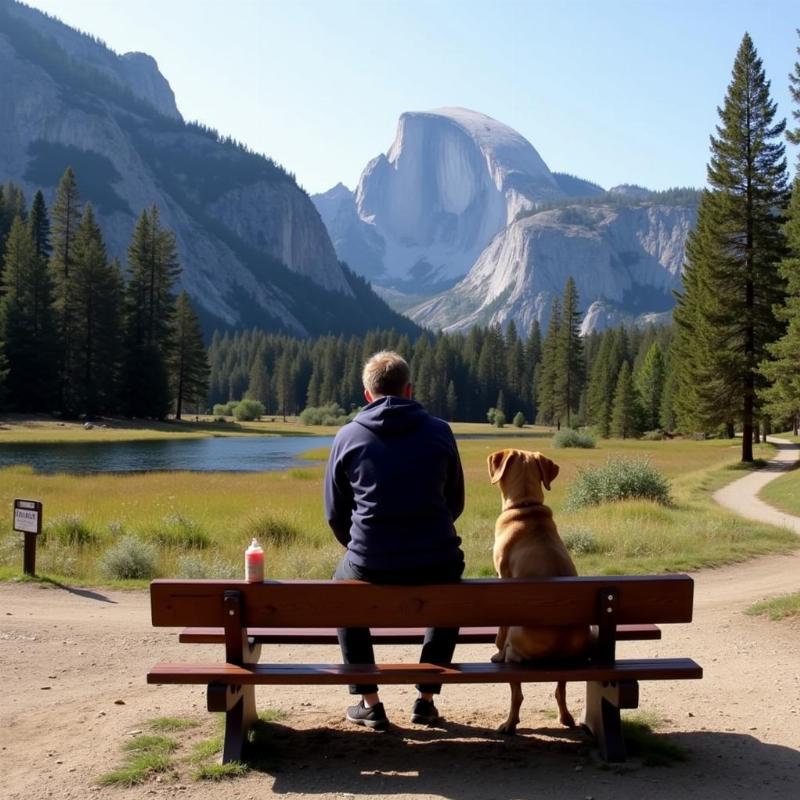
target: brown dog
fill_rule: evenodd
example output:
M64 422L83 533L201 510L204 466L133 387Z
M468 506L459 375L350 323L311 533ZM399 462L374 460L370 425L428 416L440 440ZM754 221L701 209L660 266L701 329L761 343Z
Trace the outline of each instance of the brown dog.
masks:
M575 576L578 572L558 532L550 509L544 503L543 487L547 489L558 474L560 467L540 453L506 448L488 455L488 469L492 484L499 484L502 498L502 510L496 522L493 555L495 568L500 578L525 578ZM500 628L496 639L497 652L491 659L495 662L519 662L531 660L577 656L587 651L592 640L589 626L565 627L529 627L511 626ZM520 684L511 683L511 703L508 718L497 730L510 734L515 733L523 697ZM566 705L566 683L559 682L555 694L561 723L572 728L575 722Z

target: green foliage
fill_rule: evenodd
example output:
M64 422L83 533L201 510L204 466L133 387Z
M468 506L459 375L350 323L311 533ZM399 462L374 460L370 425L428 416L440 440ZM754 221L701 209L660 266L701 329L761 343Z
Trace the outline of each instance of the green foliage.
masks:
M235 409L240 401L228 401L230 402L215 404L213 407L213 414L216 416L233 416Z
M210 543L210 538L208 534L199 523L178 513L166 515L160 522L144 530L144 537L161 546L193 550L206 549Z
M501 410L497 409L494 415L493 424L498 428L503 428L506 423L506 417L505 413Z
M554 448L579 448L590 449L596 447L596 442L594 437L589 431L577 431L569 428L565 428L554 435L552 443Z
M751 615L756 615L765 616L774 621L791 618L800 617L800 592L795 594L785 595L758 602L746 609L745 613Z
M610 430L612 435L619 438L628 438L635 437L640 431L641 410L637 393L633 381L629 364L626 360L620 369L614 396Z
M665 506L672 504L669 482L645 459L609 458L604 465L580 469L577 479L570 489L565 507L570 510L628 499L646 499Z
M578 555L590 554L600 552L601 547L594 534L590 529L576 528L565 531L562 535L562 539L567 549L572 553Z
M487 410L486 415L486 419L489 424L494 425L497 412L497 409L494 407L492 407Z
M175 419L181 419L184 403L189 403L196 408L203 405L208 393L210 368L199 320L191 304L188 293L184 290L179 294L176 305L171 337L171 352L168 361L168 367L171 395L175 403Z
M634 757L640 759L645 766L670 766L676 762L684 762L689 758L688 751L681 745L670 741L667 737L656 735L655 730L662 722L652 715L640 712L625 715L622 720L623 734L630 753Z
M238 403L233 411L234 418L239 421L251 421L259 418L266 412L263 404L257 400L243 399Z
M282 546L289 545L302 538L303 532L292 523L286 520L264 512L247 520L242 528L242 539L249 542L252 538L258 539L262 546Z
M103 554L99 561L100 571L105 577L116 580L139 579L152 579L157 574L157 563L158 555L155 547L151 544L132 536L125 536Z
M228 780L245 775L248 771L247 765L239 762L229 762L222 764L203 764L198 767L193 774L193 777L198 780L217 781Z
M316 426L327 425L344 425L348 420L348 416L343 408L335 403L330 403L325 405L316 407L310 406L304 409L300 415L300 421L305 425L312 425Z
M194 579L199 578L234 578L241 577L243 570L241 566L226 560L216 554L209 560L196 552L191 552L181 556L178 560L177 575L181 577Z
M72 514L66 514L52 519L43 525L43 541L48 546L54 542L64 546L80 546L94 544L99 541L99 537L79 516Z
M126 762L122 768L103 774L98 780L99 785L112 786L125 786L129 787L143 783L154 774L168 772L172 767L170 756L177 748L177 743L171 738L158 735L139 735L126 742L122 749L126 752Z
M515 427L519 428L523 428L525 424L525 418L524 414L519 410L514 416L512 422Z

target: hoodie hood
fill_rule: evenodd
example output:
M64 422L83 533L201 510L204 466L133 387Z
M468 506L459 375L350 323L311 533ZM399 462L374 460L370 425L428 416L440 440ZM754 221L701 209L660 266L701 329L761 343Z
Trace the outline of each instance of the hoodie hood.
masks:
M395 396L387 396L375 400L363 408L353 420L377 435L391 435L405 433L419 426L428 416L427 412L417 401Z

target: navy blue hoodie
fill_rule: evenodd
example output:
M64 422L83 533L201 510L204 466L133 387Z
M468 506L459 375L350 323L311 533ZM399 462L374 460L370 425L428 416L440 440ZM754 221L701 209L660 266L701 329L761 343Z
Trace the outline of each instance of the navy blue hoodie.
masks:
M337 539L347 547L349 560L356 565L374 569L408 568L430 566L455 561L460 558L458 537L453 524L464 508L464 478L455 439L447 423L428 414L417 401L388 395L373 401L337 433L331 449L325 479L324 496L327 519Z

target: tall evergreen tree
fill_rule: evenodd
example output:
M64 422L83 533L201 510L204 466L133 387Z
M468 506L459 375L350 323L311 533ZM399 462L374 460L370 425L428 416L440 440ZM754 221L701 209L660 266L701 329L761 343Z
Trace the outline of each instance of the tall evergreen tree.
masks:
M73 272L71 279L71 305L74 316L72 350L68 376L77 410L92 418L102 412L115 411L118 391L122 292L121 278L117 266L109 263L101 232L95 218L91 204L87 203L75 238Z
M153 206L143 211L137 223L128 252L129 277L125 299L125 358L123 387L127 404L127 412L130 416L163 418L168 412L170 403L167 373L167 364L171 354L171 335L174 310L173 286L180 272L174 234L161 226L157 208Z
M34 244L35 251L37 256L45 260L49 259L52 249L50 238L50 224L49 217L45 201L41 190L38 190L34 197L28 222Z
M0 306L0 340L5 344L0 371L8 370L4 384L8 401L19 411L51 411L55 387L55 334L50 281L46 261L36 255L36 247L28 226L17 215L6 242L5 259Z
M209 376L210 371L207 354L198 317L192 306L187 291L182 291L177 298L173 327L173 340L172 357L170 363L170 382L175 411L175 419L181 419L184 404L188 402L195 405L202 403L208 394Z
M753 461L753 428L758 412L757 390L764 382L757 369L766 354L766 345L780 337L782 328L772 309L784 299L785 283L776 268L785 251L780 212L787 200L785 151L780 139L786 122L774 122L776 111L762 66L749 35L745 34L734 63L732 79L722 108L716 137L711 136L711 157L708 168L709 191L704 192L698 213L698 222L687 243L686 281L676 311L680 341L676 353L681 361L681 389L690 387L696 404L695 416L706 426L725 424L733 413L742 425L742 461Z
M566 426L570 427L572 414L577 411L584 382L584 367L582 342L580 334L580 319L577 289L573 277L568 277L563 296L560 326L557 335L555 355L555 367L553 379L553 392L554 412L556 419L565 421Z
M613 406L610 430L612 436L619 438L628 438L635 437L639 432L640 409L629 363L625 361L620 368L613 399Z
M52 211L52 251L50 263L59 347L57 404L60 411L68 415L76 413L78 402L71 383L71 377L74 373L76 327L79 323L74 304L74 278L75 244L82 213L76 178L72 168L67 168L58 185Z
M666 375L665 364L661 348L656 340L648 348L641 367L635 378L635 384L642 402L644 423L647 430L655 430L659 425L662 400Z
M537 419L544 424L555 424L560 428L561 417L557 417L556 396L557 365L559 338L561 327L561 310L559 298L554 298L551 308L551 312L546 335L542 344L541 360L536 370L536 392L538 412Z

